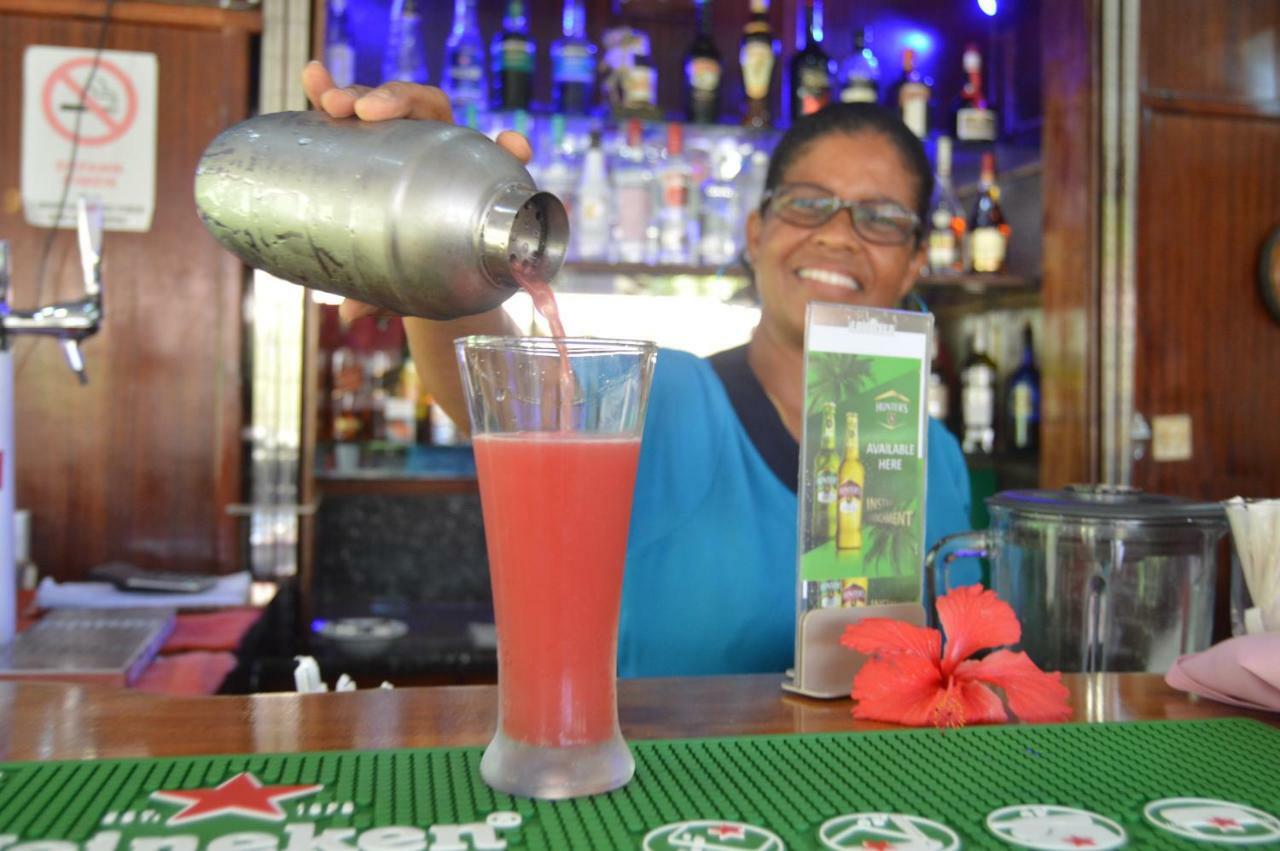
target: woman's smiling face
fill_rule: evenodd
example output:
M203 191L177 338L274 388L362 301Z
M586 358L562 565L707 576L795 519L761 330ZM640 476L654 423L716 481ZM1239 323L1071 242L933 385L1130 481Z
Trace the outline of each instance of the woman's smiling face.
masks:
M855 232L850 212L843 210L819 227L808 228L784 222L777 214L752 212L747 224L747 250L762 303L762 324L773 334L802 345L806 306L811 300L877 307L894 307L913 285L926 260L925 248L915 235L903 245L882 245L869 242ZM895 146L878 132L832 132L809 143L781 177L778 186L803 183L817 185L848 201L890 201L909 211L916 210L916 181Z

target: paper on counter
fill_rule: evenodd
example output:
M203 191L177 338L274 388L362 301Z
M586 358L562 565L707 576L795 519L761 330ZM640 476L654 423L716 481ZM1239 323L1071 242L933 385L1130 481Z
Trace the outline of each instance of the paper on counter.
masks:
M37 587L35 600L38 608L121 608L156 607L179 608L211 608L247 605L252 578L248 570L218 578L213 588L203 592L191 593L128 592L120 590L110 583L98 582L58 582L46 576Z

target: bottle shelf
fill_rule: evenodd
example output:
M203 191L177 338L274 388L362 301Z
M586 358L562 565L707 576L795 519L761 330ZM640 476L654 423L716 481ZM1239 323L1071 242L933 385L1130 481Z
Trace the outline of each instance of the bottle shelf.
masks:
M652 278L695 277L732 279L746 281L750 276L749 270L741 264L710 266L694 264L668 264L614 263L603 261L568 261L563 265L562 274L573 276L612 276L632 278ZM1037 294L1039 289L1039 277L1011 274L959 274L955 275L928 275L920 278L916 287L934 296L949 293L962 296Z
M611 263L606 261L567 261L563 267L563 272L584 275L610 275L630 277L672 277L683 276L706 277L745 278L750 274L744 266L737 264L722 266L707 266L692 264Z

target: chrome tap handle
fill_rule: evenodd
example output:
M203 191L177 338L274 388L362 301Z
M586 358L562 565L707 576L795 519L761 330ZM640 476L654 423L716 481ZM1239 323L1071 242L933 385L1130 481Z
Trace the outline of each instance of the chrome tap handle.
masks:
M87 385L88 379L83 357L79 343L76 339L69 337L63 337L59 341L65 358L69 366L76 375L80 385Z
M81 196L77 204L77 231L80 259L86 296L101 297L101 255L103 236L103 209L98 201L90 201Z
M0 319L8 313L8 296L11 280L10 252L9 243L5 240L0 240ZM2 336L2 329L0 329L0 336Z

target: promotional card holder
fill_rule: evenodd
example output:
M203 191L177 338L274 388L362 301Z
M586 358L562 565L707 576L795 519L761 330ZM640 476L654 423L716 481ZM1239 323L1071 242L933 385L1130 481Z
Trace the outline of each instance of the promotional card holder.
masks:
M845 627L868 617L885 617L922 625L921 580L925 538L927 435L926 387L934 320L931 314L816 303L808 305L805 344L805 412L798 493L797 614L795 664L783 689L810 697L846 697L864 657L839 643Z

